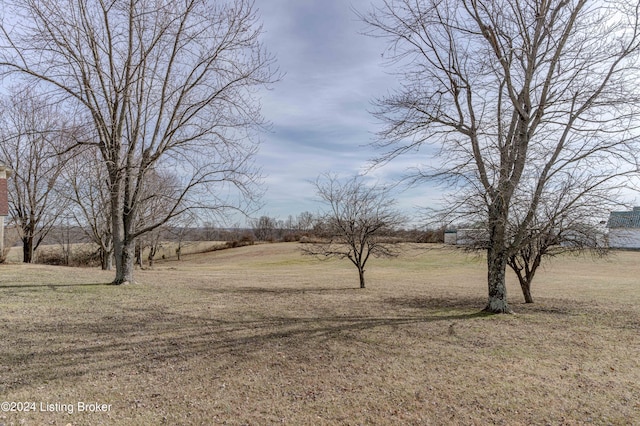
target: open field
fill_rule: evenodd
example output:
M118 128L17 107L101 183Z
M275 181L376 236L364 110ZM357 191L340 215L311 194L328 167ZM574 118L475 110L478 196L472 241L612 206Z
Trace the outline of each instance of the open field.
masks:
M190 241L182 243L182 254L186 255L208 251L225 245L226 241ZM178 244L174 242L168 242L162 244L155 257L156 262L164 258L171 259L176 259L176 251ZM80 243L76 244L72 244L72 259L79 254L94 253L97 251L97 245L90 243ZM36 252L36 264L41 255L45 255L56 254L59 258L63 247L59 244L53 244L51 245L42 245ZM11 247L7 255L7 262L17 263L23 260L22 246ZM143 264L147 264L148 248L145 248L142 253Z
M532 291L537 304L526 306L511 276L510 299L516 315L487 316L478 312L485 304L486 267L481 259L435 246L428 250L413 248L396 260L372 260L367 272L367 289L359 290L356 269L347 262L321 262L299 254L296 242L253 246L185 257L186 261L160 261L153 270L137 271L138 284L119 287L107 285L114 273L91 269L12 264L0 265L0 401L35 402L35 412L0 412L0 425L152 425L269 424L314 425L404 424L517 425L640 424L640 252L620 252L606 260L571 257L556 259L536 277ZM78 402L108 404L107 412L78 412Z

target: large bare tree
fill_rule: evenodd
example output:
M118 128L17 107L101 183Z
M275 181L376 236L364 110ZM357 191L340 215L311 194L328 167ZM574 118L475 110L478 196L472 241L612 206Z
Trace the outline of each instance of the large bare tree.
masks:
M252 160L257 148L255 133L264 123L257 98L258 90L277 79L272 57L267 54L260 43L261 29L251 0L214 1L210 0L161 1L151 0L66 0L53 2L44 0L4 1L0 46L0 66L4 73L25 78L48 88L52 99L81 106L90 119L96 138L84 141L99 150L108 178L116 270L115 284L133 281L134 240L189 208L245 208L255 195L258 172ZM165 199L169 207L165 216L139 227L137 217L145 181L150 168L173 170L181 178L179 196Z
M372 35L388 38L389 48L385 53L391 62L400 65L401 86L396 92L379 100L376 113L386 124L379 143L385 152L378 161L385 162L406 154L414 154L425 144L436 145L436 159L417 160L412 179L441 178L456 189L451 199L481 215L487 228L488 300L485 310L498 313L511 311L507 300L505 273L510 256L530 239L530 233L545 197L571 179L585 193L619 183L614 178L636 173L638 91L637 78L639 35L637 1L537 0L501 0L497 1L461 0L384 0L381 7L362 17L370 26ZM520 220L510 221L515 200L521 213ZM517 222L516 230L508 228Z
M360 288L365 288L365 268L370 257L394 257L398 255L397 245L390 237L391 232L405 223L405 219L395 208L396 201L391 198L388 188L377 185L367 185L361 175L348 179L341 179L334 175L326 174L316 180L315 185L319 198L327 207L326 212L321 216L322 230L319 241L305 244L302 249L304 254L313 255L322 258L332 258L347 259L358 269Z
M60 152L63 146L73 139L73 126L70 120L46 102L42 95L31 89L24 87L18 87L11 90L0 102L0 161L8 165L13 171L13 177L9 181L9 193L10 213L13 221L16 225L23 245L23 262L30 263L34 261L35 252L46 236L57 223L60 215L67 205L66 199L59 192L59 180L65 157Z

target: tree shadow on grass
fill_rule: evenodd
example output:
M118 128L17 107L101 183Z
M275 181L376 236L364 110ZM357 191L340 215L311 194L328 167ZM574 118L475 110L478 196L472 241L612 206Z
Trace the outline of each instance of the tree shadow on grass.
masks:
M199 289L200 291L211 294L245 294L250 295L271 294L269 295L280 294L284 295L289 294L303 294L338 293L363 292L359 287L343 287L345 288L329 287L323 288L316 286L311 286L307 288L295 287L272 287L268 288L243 286L244 287L225 287L213 288L211 287Z
M5 393L58 380L72 383L85 375L95 375L103 372L123 374L141 373L194 359L215 360L216 365L225 364L234 366L243 359L249 359L253 354L273 351L275 346L284 351L290 349L307 353L322 349L329 341L348 347L358 340L361 333L378 328L390 336L401 327L424 323L471 319L483 316L480 312L466 313L458 311L447 313L439 310L392 316L358 315L331 315L287 317L281 315L244 319L240 311L237 319L227 313L224 318L203 317L186 312L175 313L158 306L117 312L112 315L103 315L82 317L66 322L60 318L35 318L31 321L19 321L11 327L0 355L0 364L5 367L0 392ZM381 346L394 346L394 340L382 340ZM28 343L23 339L29 337Z
M63 284L51 284L43 283L41 284L11 284L7 285L3 284L0 284L0 290L5 289L10 289L33 288L43 288L47 287L55 291L57 287L65 287L63 288L72 287L90 287L109 286L113 283L85 283Z
M387 298L384 303L394 306L411 309L419 309L440 310L444 309L449 310L473 310L486 305L486 299L475 297L463 297L459 296L445 297L437 297L417 296L415 297L397 297Z

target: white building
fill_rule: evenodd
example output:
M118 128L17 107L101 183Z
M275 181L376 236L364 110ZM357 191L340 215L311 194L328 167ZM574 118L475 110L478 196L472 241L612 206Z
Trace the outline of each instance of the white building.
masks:
M634 207L632 211L616 212L611 212L607 225L609 232L608 238L609 242L609 247L613 248L636 249L640 249L640 207Z
M453 230L449 230L444 232L444 243L449 245L453 245L457 244L457 231Z
M468 229L459 229L445 232L445 244L467 246L486 247L489 243L489 235L487 229L470 228Z

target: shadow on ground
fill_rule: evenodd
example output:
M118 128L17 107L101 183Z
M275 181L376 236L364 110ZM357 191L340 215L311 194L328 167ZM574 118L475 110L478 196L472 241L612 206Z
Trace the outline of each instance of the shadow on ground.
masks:
M51 284L44 283L40 284L10 284L8 285L4 284L0 284L0 291L3 289L16 289L43 288L49 288L53 290L57 288L82 287L88 287L103 286L114 285L111 283L86 283L64 284Z
M332 314L289 317L282 315L283 309L273 315L264 314L257 318L246 318L245 312L226 313L223 318L216 318L214 314L170 311L170 306L138 307L111 313L107 309L72 313L70 318L51 316L21 317L13 323L0 326L5 337L0 354L0 364L5 367L0 392L6 393L56 380L66 381L90 374L127 370L144 371L169 363L174 364L194 358L237 362L259 351L270 351L276 346L283 348L298 348L307 351L315 345L321 346L328 341L336 340L343 344L368 330L388 328L390 333L402 326L440 322L463 321L487 315L477 311L478 299L451 300L422 298L392 298L383 302L403 308L411 308L410 313L399 309L397 315L342 315ZM250 294L272 293L280 290L252 288L220 291L224 293L243 292ZM307 291L312 290L282 289L283 293ZM72 284L63 287L95 285L101 286L106 284ZM15 286L0 286L1 290Z

